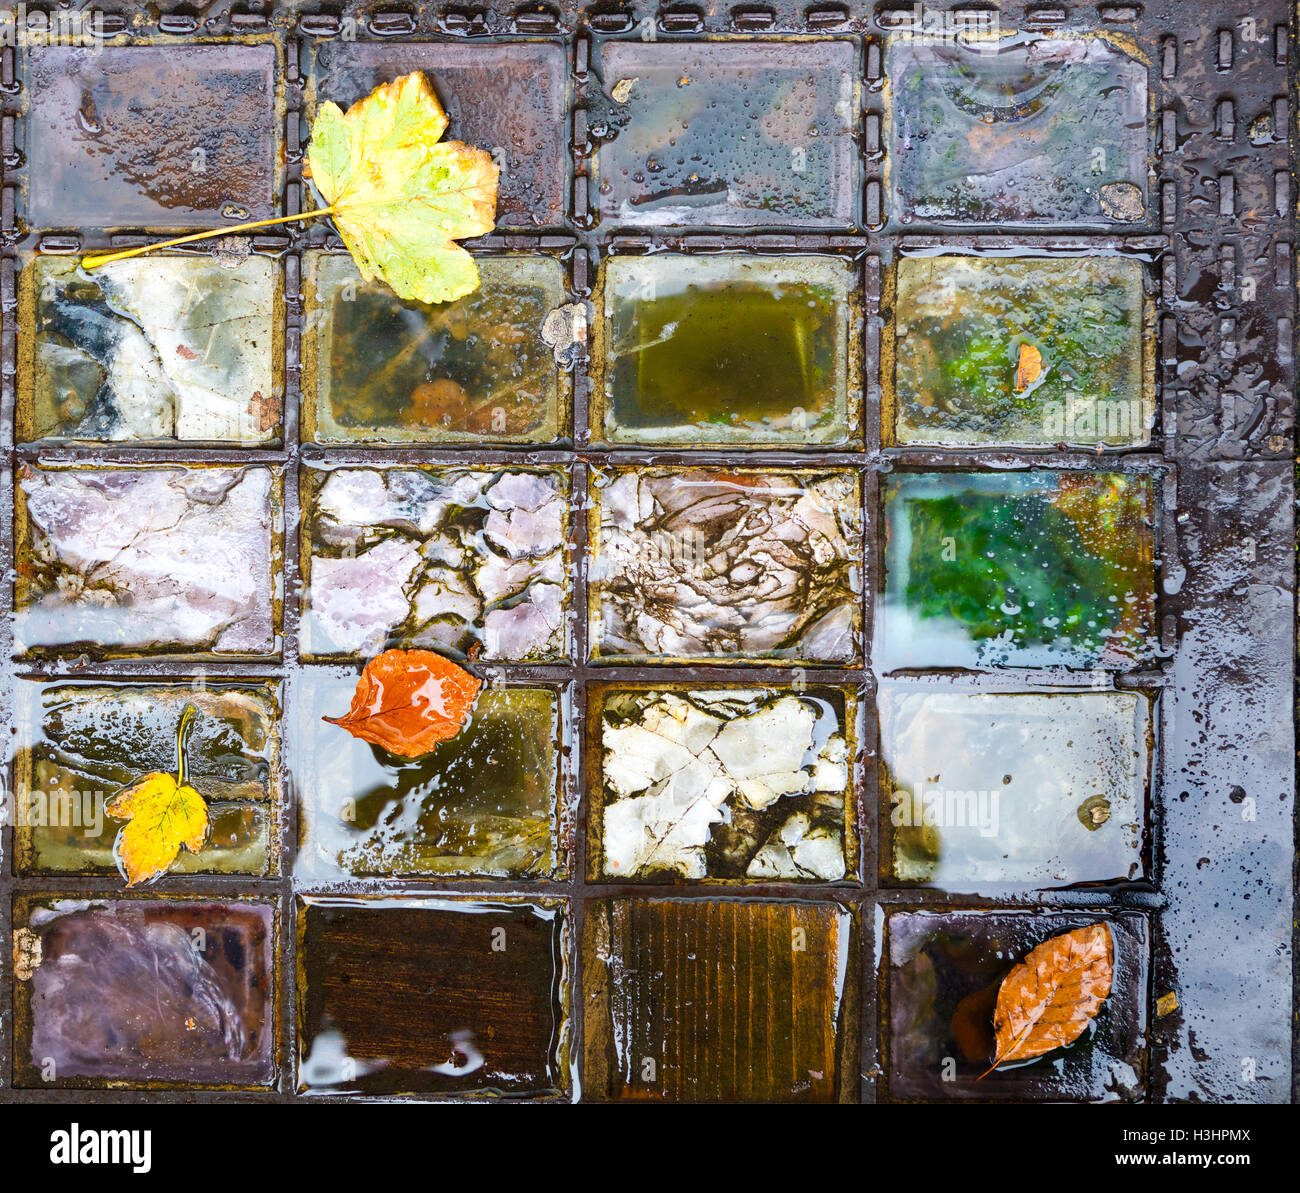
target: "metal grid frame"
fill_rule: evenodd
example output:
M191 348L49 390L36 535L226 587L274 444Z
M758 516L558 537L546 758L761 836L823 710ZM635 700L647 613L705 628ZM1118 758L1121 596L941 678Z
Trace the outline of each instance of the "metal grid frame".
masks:
M1196 849L1167 831L1180 781L1199 793L1225 781L1225 765L1207 759L1247 726L1262 700L1282 701L1290 719L1294 649L1293 465L1294 237L1288 80L1295 47L1283 3L1269 0L1249 27L1187 10L1174 3L1025 5L1013 0L1000 6L1002 27L1047 34L1084 27L1127 37L1149 60L1153 221L1134 233L1157 256L1157 433L1150 452L1107 453L1104 466L1162 475L1160 632L1171 659L1114 681L1159 692L1160 738L1150 827L1153 883L982 898L877 886L875 723L866 715L858 759L860 855L857 881L820 885L605 885L586 882L585 803L577 786L585 767L588 682L790 682L791 671L779 666L591 666L587 663L586 524L576 510L572 521L573 666L486 665L479 670L494 682L537 681L568 685L570 868L561 882L390 880L383 893L546 894L570 899L572 938L580 949L586 899L608 896L831 898L857 909L861 949L861 1102L877 1101L883 1064L878 961L882 908L957 907L1136 909L1151 915L1155 945L1150 996L1198 984L1186 961L1189 926L1169 924L1170 899L1192 898ZM869 661L872 599L880 584L878 477L893 468L1096 468L1098 456L1080 452L930 451L882 446L878 419L882 275L899 240L925 232L891 226L882 169L884 39L917 20L917 7L885 4L622 4L460 4L409 6L302 0L258 11L219 0L200 19L183 14L109 16L105 31L122 41L268 37L283 47L285 164L280 210L301 211L306 46L327 37L424 41L543 40L563 44L571 68L570 195L564 228L487 237L482 248L553 251L567 257L572 296L590 297L599 260L609 253L663 245L687 251L826 252L848 255L859 264L864 308L864 450L848 452L745 450L746 466L848 466L862 477L864 532L862 610L867 656L860 668L809 668L809 683L852 684L869 710L876 690ZM861 56L863 110L854 121L862 184L857 232L627 232L594 219L584 97L598 86L592 48L609 39L783 38L852 38ZM283 653L280 661L203 664L209 678L254 677L283 680L286 737L297 717L300 522L298 468L311 463L546 463L568 468L576 506L584 506L590 469L605 462L704 466L730 463L729 453L590 448L587 435L589 389L586 362L576 364L572 446L525 448L325 448L299 442L302 251L338 243L320 227L299 225L254 238L254 248L282 258L285 302L284 443L277 449L15 446L16 256L25 250L64 253L138 241L138 236L27 232L20 220L22 49L0 50L0 128L6 177L0 197L0 425L6 462L0 480L0 540L13 544L13 473L24 462L266 463L283 471L285 507ZM0 1101L295 1101L295 852L298 828L290 778L278 878L170 876L162 889L171 894L261 896L279 907L280 1066L275 1089L237 1094L210 1090L13 1089L12 966L0 967ZM1293 1092L1289 1053L1270 1083L1233 1087L1228 1075L1253 1045L1271 1040L1290 993L1290 958L1266 965L1258 998L1274 1017L1264 1035L1207 1014L1226 1033L1223 1055L1192 1059L1187 1023L1164 1026L1150 1012L1148 1100L1288 1100ZM1214 704L1240 662L1224 649L1183 650L1183 637L1246 582L1286 594L1287 624L1260 627L1256 644L1286 655L1251 697L1233 693L1227 717ZM100 895L121 891L118 878L15 877L12 827L4 827L0 928L8 936L14 896L68 890ZM91 663L83 658L52 664L15 661L15 675L144 679L195 674L195 665L150 659ZM1231 881L1273 888L1269 908L1291 920L1293 836L1286 832L1286 860L1241 847L1227 859L1246 872ZM1286 761L1268 755L1256 774L1280 790L1268 824L1292 826L1294 759L1288 738ZM980 678L987 688L1087 683L1079 672L1010 671ZM571 957L572 1053L583 1055L582 964ZM1251 906L1226 898L1200 929L1232 933ZM1276 124L1272 139L1252 148L1243 136L1250 113L1265 106ZM1258 545L1255 570L1244 580L1223 562L1243 537ZM12 657L12 589L0 589L0 653ZM1276 942L1249 944L1228 948L1233 965L1271 952ZM942 239L958 248L990 237L951 228ZM12 715L12 693L7 675L0 712Z

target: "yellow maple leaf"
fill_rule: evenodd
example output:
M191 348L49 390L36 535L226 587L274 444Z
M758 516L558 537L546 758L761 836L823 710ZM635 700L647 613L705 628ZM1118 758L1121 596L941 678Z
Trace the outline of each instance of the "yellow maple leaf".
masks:
M430 303L450 301L474 291L480 282L474 259L454 240L485 234L493 229L499 171L489 153L458 142L441 142L448 120L426 77L417 71L382 85L344 112L333 102L321 105L314 124L308 153L312 180L329 206L321 214L331 215L363 278L383 278L400 297Z
M345 112L334 102L323 103L313 124L308 153L310 176L327 205L313 210L198 232L146 245L81 258L86 270L158 250L302 220L331 216L364 279L381 278L401 297L427 303L448 302L476 290L480 276L471 255L455 241L488 233L494 226L499 170L490 153L459 142L441 142L449 120L424 74L415 72L380 86Z
M154 881L172 866L183 847L197 854L206 842L209 825L206 802L197 790L185 783L184 737L190 721L197 711L192 703L184 709L177 731L177 772L175 776L161 772L148 773L118 793L105 808L111 817L128 821L118 830L113 853L130 886Z

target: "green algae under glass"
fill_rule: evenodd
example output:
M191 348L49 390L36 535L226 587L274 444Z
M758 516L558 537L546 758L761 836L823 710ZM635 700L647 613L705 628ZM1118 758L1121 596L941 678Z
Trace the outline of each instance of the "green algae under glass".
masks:
M886 531L884 598L876 657L885 667L1101 667L1129 669L1153 657L1155 646L1155 503L1153 477L1143 474L1040 471L1016 473L903 473L888 478L884 491Z
M1145 292L1142 261L1116 256L1063 258L940 256L903 257L897 265L894 336L892 432L901 445L1044 447L1062 443L1091 447L1133 448L1148 445L1154 414L1153 310Z

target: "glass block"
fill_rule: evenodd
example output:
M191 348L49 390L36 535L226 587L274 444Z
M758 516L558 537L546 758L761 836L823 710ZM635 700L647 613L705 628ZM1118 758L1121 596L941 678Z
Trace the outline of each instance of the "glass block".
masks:
M372 875L466 875L556 877L561 863L559 786L560 696L555 689L540 687L487 688L481 693L464 728L424 758L397 757L321 719L347 710L357 681L356 669L312 667L303 675L303 707L295 767L301 797L303 838L295 864L295 876L323 880Z
M1018 667L1131 668L1153 657L1158 646L1155 627L1155 495L1152 475L1093 472L1038 471L1009 473L895 473L884 480L886 534L884 591L875 657L886 669L912 667Z
M562 262L542 255L478 256L481 287L457 302L432 305L400 301L382 281L362 282L349 255L312 252L307 255L307 327L303 385L305 436L316 443L552 442L566 431L570 381L547 338L567 301Z
M973 895L1012 886L1042 887L1135 880L1144 877L1143 849L1154 740L1152 701L1148 694L1131 691L1077 692L995 692L942 689L886 680L878 690L882 798L880 826L882 880L925 885Z
M1149 445L1154 414L1154 310L1144 288L1144 269L1140 260L1116 256L1048 257L903 256L898 262L894 331L893 438L902 445L1138 447Z
M584 1098L597 1101L630 1100L751 1103L774 1102L828 1103L857 1101L859 1064L859 946L852 912L835 902L611 899L587 903L583 935L585 1009Z
M993 1022L998 990L1005 975L1036 946L1057 935L1100 921L1097 914L952 910L896 912L887 915L884 986L889 1000L883 1017L888 1035L886 1074L888 1100L940 1100L1092 1102L1144 1101L1147 1076L1146 1035L1150 956L1149 926L1142 914L1118 911L1104 918L1112 936L1114 970L1110 993L1085 1033L1072 1044L1031 1060L1005 1064L983 1076L995 1057Z
M591 422L593 439L619 444L841 446L860 438L859 312L850 296L855 290L855 269L851 261L829 257L688 256L666 255L608 257L603 267L593 358L597 369Z
M1104 36L1048 38L1021 36L969 41L894 34L887 40L886 71L889 81L889 164L894 216L901 222L974 225L1111 227L1148 222L1148 69Z
M282 437L282 296L278 263L256 254L228 264L214 258L157 254L108 264L88 274L74 257L32 257L22 273L18 439L39 439L157 443L237 442L251 447L276 442Z
M299 905L298 1089L302 1092L390 1095L485 1094L519 1098L562 1094L569 1088L569 1002L567 905L555 899L422 897L354 898L322 896L306 896Z
M26 139L26 206L28 223L37 228L115 227L204 228L276 216L281 101L275 82L277 51L273 45L227 43L207 45L108 46L91 50L61 45L32 45L25 50L27 111L20 123Z
M858 476L845 471L801 472L612 468L593 472L589 532L591 558L588 572L590 637L594 659L726 659L746 662L764 658L853 665L860 652L861 520Z
M559 659L567 654L570 583L566 568L568 478L559 469L479 468L304 468L302 490L306 526L303 540L305 597L302 627L304 654L370 656L389 646L448 648L474 657L522 661Z
M588 792L589 880L781 882L834 882L857 873L857 805L852 774L858 739L855 692L844 687L772 688L639 686L609 689L588 701L593 725Z
M500 170L496 226L510 228L556 227L564 222L570 159L566 139L569 79L569 66L563 46L548 43L510 44L392 43L328 40L315 43L309 81L307 120L302 125L305 139L318 102L333 101L345 109L382 83L411 72L424 71L450 119L444 140L458 140L491 152Z
M206 679L185 684L19 682L20 734L15 762L16 821L15 832L18 869L25 873L90 873L115 871L114 840L123 823L105 814L105 804L120 790L150 772L175 773L177 727L187 703L199 709L186 737L187 780L207 801L210 829L208 842L198 855L183 849L171 870L178 873L269 874L278 868L281 784L278 689L273 683L228 683Z
M255 1087L273 1084L276 1070L275 907L254 901L119 897L90 899L70 894L15 898L14 945L15 1083L18 1087L156 1085Z
M596 167L601 218L620 224L638 226L784 226L847 228L856 221L857 149L853 138L858 102L858 51L852 42L830 39L804 42L718 41L702 44L608 41L599 50L602 91L592 96L588 130L597 142Z
M74 654L111 655L161 653L234 656L262 656L275 650L281 598L279 590L280 478L269 468L208 465L89 468L39 467L24 463L17 474L15 632L18 650L41 655Z

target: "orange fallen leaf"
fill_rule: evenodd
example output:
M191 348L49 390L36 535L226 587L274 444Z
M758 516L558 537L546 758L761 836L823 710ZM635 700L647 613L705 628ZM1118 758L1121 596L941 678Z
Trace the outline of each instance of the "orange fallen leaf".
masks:
M147 774L117 794L106 806L105 811L112 817L128 821L118 830L113 853L130 886L155 880L172 867L182 848L199 853L208 838L209 822L206 803L198 791L185 783L184 738L190 721L197 713L195 706L189 703L182 714L177 731L177 772L175 776L160 772Z
M433 651L392 649L384 652L367 663L358 681L348 714L339 718L324 717L324 721L341 726L353 735L403 757L419 757L432 751L437 744L456 735L464 725L482 682L463 668Z
M999 988L994 1017L996 1052L993 1064L979 1079L1008 1061L1032 1059L1078 1040L1110 993L1113 975L1113 946L1109 927L1097 922L1051 938L1034 948L1023 961L1010 971Z
M1022 343L1019 348L1019 356L1015 381L1016 392L1023 392L1035 383L1043 373L1043 359L1039 350L1031 344Z

